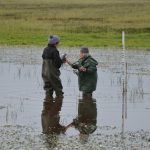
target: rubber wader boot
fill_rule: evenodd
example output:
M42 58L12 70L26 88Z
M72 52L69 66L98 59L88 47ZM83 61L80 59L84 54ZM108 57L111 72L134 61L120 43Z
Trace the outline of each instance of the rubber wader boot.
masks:
M84 93L83 91L83 98L86 98L84 99L88 98L87 99L92 98L92 93Z

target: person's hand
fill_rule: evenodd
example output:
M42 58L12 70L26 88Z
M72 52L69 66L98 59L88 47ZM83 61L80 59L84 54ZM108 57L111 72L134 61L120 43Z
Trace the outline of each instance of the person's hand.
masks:
M61 55L61 59L63 63L66 63L66 59L67 55L66 53Z
M69 60L67 59L66 58L66 63L70 64L69 63Z
M64 61L70 65L71 65L71 63L66 57L66 61Z
M81 122L80 124L79 122L79 126L82 127L86 125L86 124Z
M82 65L79 69L79 71L84 72L86 72L86 67L85 69Z

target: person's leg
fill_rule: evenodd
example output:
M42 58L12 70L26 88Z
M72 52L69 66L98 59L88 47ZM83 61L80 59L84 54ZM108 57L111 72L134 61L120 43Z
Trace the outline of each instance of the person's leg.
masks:
M49 132L50 119L49 121L50 113L49 115L50 111L51 107L52 107L53 101L53 88L50 82L47 78L43 76L44 85L43 87L45 91L45 96L43 104L43 108L41 116L41 121L42 125L43 133L45 133L45 134Z
M45 81L44 84L45 95L45 99L43 100L48 101L53 100L53 94L54 90L50 81Z
M86 92L84 90L82 94L83 98L92 98L92 92Z
M44 101L43 104L43 108L41 116L42 129L44 134L48 134L49 130L50 122L50 112L53 106L53 101Z
M62 99L64 92L63 91L63 87L61 82L61 78L60 80L59 76L54 76L51 78L51 82L54 90L56 94L56 97L61 97Z

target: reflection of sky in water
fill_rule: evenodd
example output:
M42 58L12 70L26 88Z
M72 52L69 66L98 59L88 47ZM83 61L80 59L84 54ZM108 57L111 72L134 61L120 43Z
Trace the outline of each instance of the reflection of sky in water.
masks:
M32 48L32 50L25 48L22 50L13 48L11 51L9 48L4 49L0 48L0 113L0 124L3 125L8 124L12 124L29 125L41 130L41 112L43 103L44 93L42 86L43 85L41 77L41 50L39 49ZM96 98L97 104L97 126L103 126L107 125L116 126L121 128L121 114L122 110L121 85L121 64L120 51L116 51L104 50L100 51L94 50L93 54L98 61L100 62L98 72L99 77L98 81L97 90L94 94L94 98ZM129 64L128 69L128 118L125 123L125 127L132 130L137 129L141 129L150 130L150 120L148 119L150 115L150 53L146 52L134 52L130 51L127 58ZM64 88L65 96L63 105L60 113L61 117L61 122L66 125L71 122L73 118L77 117L78 105L78 100L81 94L78 90L77 77L68 66L63 66L61 70L61 77ZM77 57L77 52L72 50L66 50L72 58L74 61ZM71 130L69 134L70 134L76 131Z

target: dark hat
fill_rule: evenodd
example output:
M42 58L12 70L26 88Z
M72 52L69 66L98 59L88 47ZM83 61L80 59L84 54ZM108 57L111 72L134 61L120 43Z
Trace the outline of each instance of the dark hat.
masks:
M80 51L80 52L85 53L89 53L89 49L86 47L82 47Z

